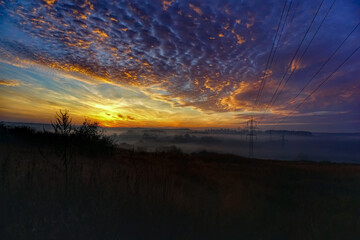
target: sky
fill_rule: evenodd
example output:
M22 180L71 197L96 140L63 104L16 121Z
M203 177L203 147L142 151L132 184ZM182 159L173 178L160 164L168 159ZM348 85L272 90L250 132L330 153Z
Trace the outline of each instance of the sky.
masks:
M288 0L284 1L272 0L201 0L189 1L183 0L81 1L59 0L24 1L0 1L0 121L49 123L60 109L68 109L75 123L81 123L85 117L97 121L102 125L110 127L176 127L199 128L242 128L249 119L254 118L261 129L278 129L338 132L360 132L360 50L358 51L360 35L360 0Z

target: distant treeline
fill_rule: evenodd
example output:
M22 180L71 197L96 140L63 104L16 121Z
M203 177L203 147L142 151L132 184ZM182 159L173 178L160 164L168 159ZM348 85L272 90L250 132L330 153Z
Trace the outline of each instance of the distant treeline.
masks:
M266 133L271 134L279 134L289 135L306 136L312 136L312 133L308 131L296 131L280 130L269 130L265 131Z
M194 131L190 133L197 134L248 134L250 130L246 129L207 129L203 131ZM308 136L312 136L312 133L308 131L299 131L279 130L265 130L267 131L254 130L254 133L259 134L282 134L289 135Z
M150 140L158 142L177 143L216 143L220 142L220 140L216 138L209 136L198 137L193 135L187 134L189 133L182 135L178 135L162 137L162 138L155 134L144 133L142 136L143 141L144 140Z

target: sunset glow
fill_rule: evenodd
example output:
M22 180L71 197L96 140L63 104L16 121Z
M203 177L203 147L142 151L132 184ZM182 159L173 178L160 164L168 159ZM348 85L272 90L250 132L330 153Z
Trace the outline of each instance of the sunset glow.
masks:
M356 53L317 91L299 109L292 110L306 97L357 47L360 37L360 28L356 29L339 50L298 97L294 98L360 20L360 5L358 1L337 2L331 7L332 1L325 1L300 48L300 53L312 41L304 55L299 54L291 61L321 1L302 1L283 14L288 18L286 23L282 28L282 38L278 41L274 61L270 69L266 69L267 60L272 47L283 5L278 1L249 1L243 4L236 0L220 1L131 1L107 2L58 0L60 1L0 1L0 121L49 123L58 109L69 109L75 123L80 123L86 117L100 122L105 127L186 127L193 128L222 127L233 128L242 127L251 115L256 117L265 128L276 125L279 119L291 114L282 125L286 128L292 129L322 131L360 131L360 53ZM288 67L291 77L287 74L283 84L278 87ZM269 104L276 89L279 93L273 104ZM263 88L257 104L256 99L263 84Z

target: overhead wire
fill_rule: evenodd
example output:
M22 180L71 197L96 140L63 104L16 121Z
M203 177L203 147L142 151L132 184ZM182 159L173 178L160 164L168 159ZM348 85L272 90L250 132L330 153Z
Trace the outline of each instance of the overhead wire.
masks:
M360 25L360 21L346 37L338 46L328 58L321 66L313 75L307 82L304 86L297 94L294 98L292 98L290 102L291 102L295 101L298 96L300 96L300 95L306 88L315 78L321 71L325 66L333 57L339 50L353 33L359 26Z
M343 60L343 62L335 69L319 84L317 86L313 91L309 94L298 104L295 107L288 115L282 118L282 121L278 122L278 125L284 121L285 119L289 117L305 103L310 97L322 87L325 83L329 81L332 76L350 59L360 48L360 44L357 48L355 48L347 58Z
M284 15L288 0L285 0L281 15L278 23L277 30L275 35L270 53L268 57L265 69L261 78L262 79L259 90L256 97L255 104L254 106L256 107L256 105L257 105L262 92L265 84L266 79L266 75L268 68L269 70L270 59L272 59L272 57L274 50L276 42L277 37L279 33L279 31L283 17Z
M276 96L273 102L273 104L275 104L277 100L282 93L284 88L291 78L297 69L298 64L300 64L303 58L307 52L310 46L317 35L319 31L326 19L333 7L336 1L337 0L334 0L331 5L330 7L324 16L321 22L313 35L311 39L308 43L305 49L299 59L295 64L295 66L291 71L290 75L287 78L279 93Z
M265 110L264 110L262 115L266 113L267 111L273 104L274 99L278 92L280 87L282 84L294 60L300 49L310 30L321 8L325 0L322 0L319 6L316 11L316 12L309 25L302 39L293 56L290 62L289 63L287 68L283 75L282 79L280 80L278 85L268 104L266 105Z

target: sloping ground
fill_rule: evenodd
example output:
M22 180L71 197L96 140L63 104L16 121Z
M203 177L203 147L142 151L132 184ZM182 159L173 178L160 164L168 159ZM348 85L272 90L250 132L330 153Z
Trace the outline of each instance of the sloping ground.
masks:
M20 143L3 143L0 148L0 239L360 239L360 165L302 162L288 162L268 160L252 160L235 156L211 153L201 153L189 155L179 152L145 153L119 150L108 156L86 157L75 152L68 152L69 163L66 183L66 172L58 149L40 144L25 141Z

